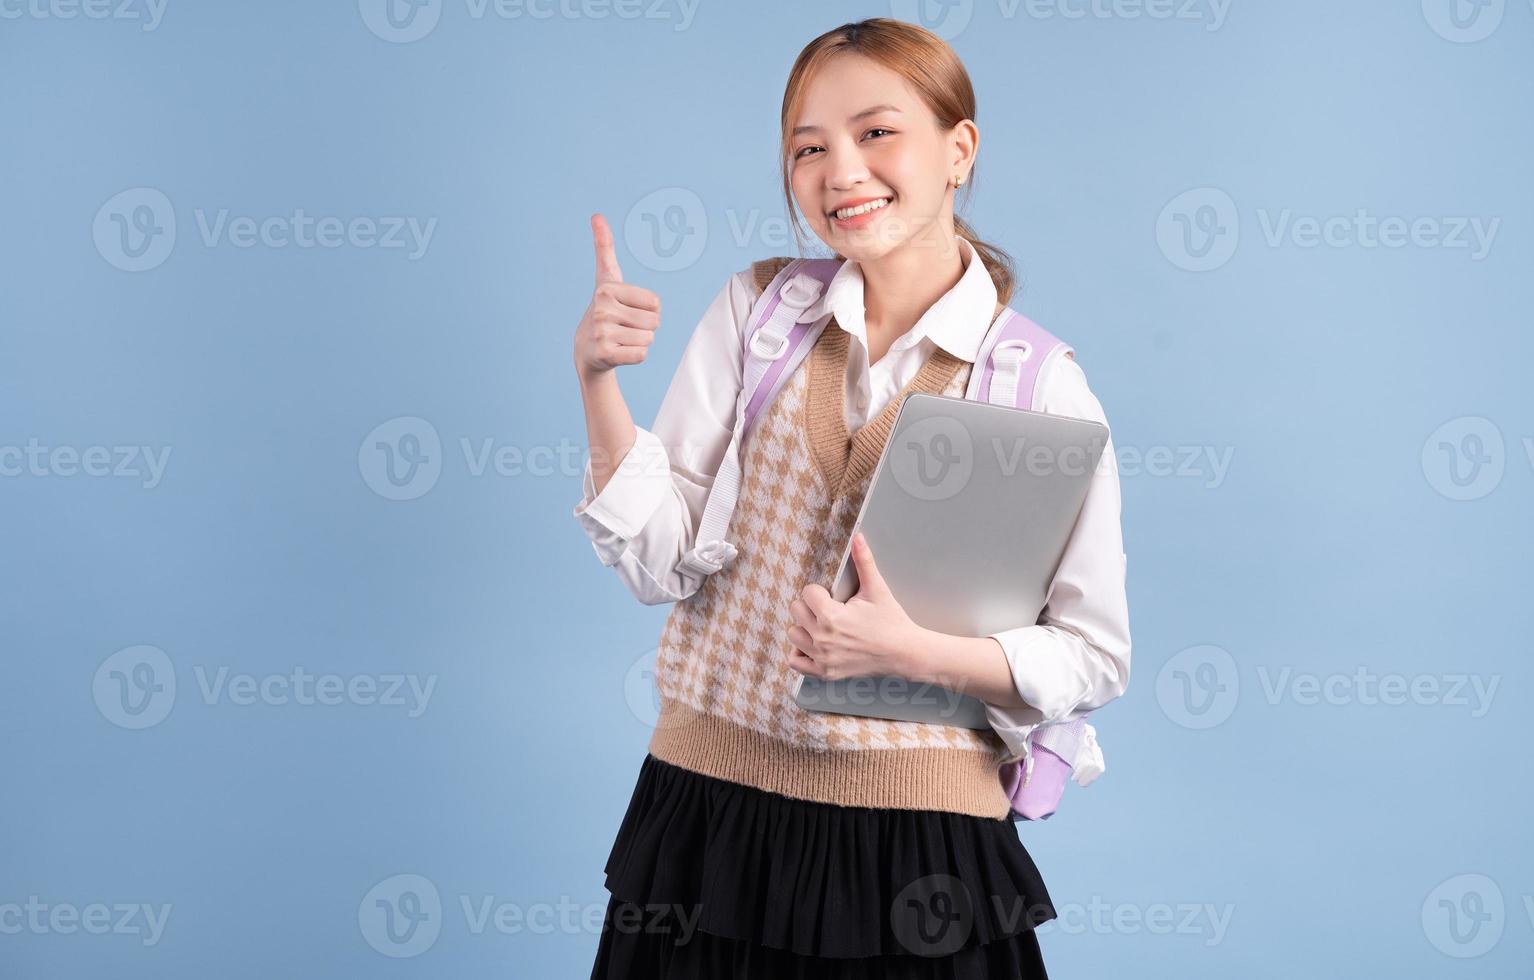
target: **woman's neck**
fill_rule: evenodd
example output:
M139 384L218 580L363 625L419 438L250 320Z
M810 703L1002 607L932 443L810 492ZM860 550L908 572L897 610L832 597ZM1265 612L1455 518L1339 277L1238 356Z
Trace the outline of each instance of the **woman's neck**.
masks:
M944 242L916 239L870 263L860 263L864 284L864 323L870 364L876 363L888 350L893 341L908 332L928 309L960 280L966 268L964 250L951 232Z

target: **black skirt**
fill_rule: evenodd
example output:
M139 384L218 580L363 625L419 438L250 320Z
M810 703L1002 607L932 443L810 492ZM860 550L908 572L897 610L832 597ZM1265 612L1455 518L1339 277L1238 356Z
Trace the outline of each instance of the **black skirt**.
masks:
M847 807L792 798L683 769L647 754L604 871L610 898L592 974L593 980L668 978L791 980L802 978L993 980L1000 978L1047 978L1034 927L1057 916L1041 877L1011 822L941 811Z

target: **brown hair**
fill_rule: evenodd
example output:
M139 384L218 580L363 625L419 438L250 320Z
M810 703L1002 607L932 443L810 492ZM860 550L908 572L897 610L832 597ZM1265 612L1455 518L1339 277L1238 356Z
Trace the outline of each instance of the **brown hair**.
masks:
M888 18L871 18L838 27L812 40L799 54L789 74L782 103L781 161L783 189L795 237L803 252L802 228L792 195L790 129L807 85L817 70L837 54L855 52L904 77L920 94L944 131L964 120L976 118L976 100L970 78L954 50L936 34L920 26ZM971 227L955 213L955 231L971 244L993 280L1001 303L1009 303L1017 281L1012 261L1006 252L979 239ZM969 180L955 195L964 194L966 202L974 183L974 169Z

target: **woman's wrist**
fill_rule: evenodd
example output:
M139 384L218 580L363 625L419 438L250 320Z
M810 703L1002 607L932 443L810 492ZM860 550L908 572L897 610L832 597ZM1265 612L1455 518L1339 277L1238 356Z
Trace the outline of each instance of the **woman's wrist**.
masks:
M615 371L611 369L593 369L577 364L576 369L579 385L583 392L593 387L601 384L610 378L615 378Z
M911 637L898 654L899 674L913 682L937 685L966 694L998 707L1025 707L1026 703L1017 692L1005 650L992 636L971 637L948 634L915 625Z

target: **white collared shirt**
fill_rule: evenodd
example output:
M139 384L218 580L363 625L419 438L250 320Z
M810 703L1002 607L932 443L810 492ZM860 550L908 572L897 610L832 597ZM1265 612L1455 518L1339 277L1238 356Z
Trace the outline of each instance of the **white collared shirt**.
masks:
M647 605L678 601L696 589L699 580L676 571L677 561L692 548L707 496L732 433L737 397L742 385L742 354L756 291L750 268L734 273L704 313L686 348L650 430L636 425L636 441L600 493L596 494L588 455L581 500L572 510L603 564L614 568L634 596ZM1110 433L1038 624L993 633L1007 657L1017 691L1030 707L1005 708L987 704L987 717L1014 759L1022 757L1024 741L1037 725L1070 721L1121 696L1129 680L1130 647L1117 465ZM810 312L814 319L835 313L835 323L850 335L844 405L849 433L871 420L914 376L936 346L972 363L995 315L996 287L969 243L959 237L965 268L960 280L870 367L865 332L862 270L855 261L844 262ZM1042 411L1108 423L1074 358L1054 358L1039 381Z

